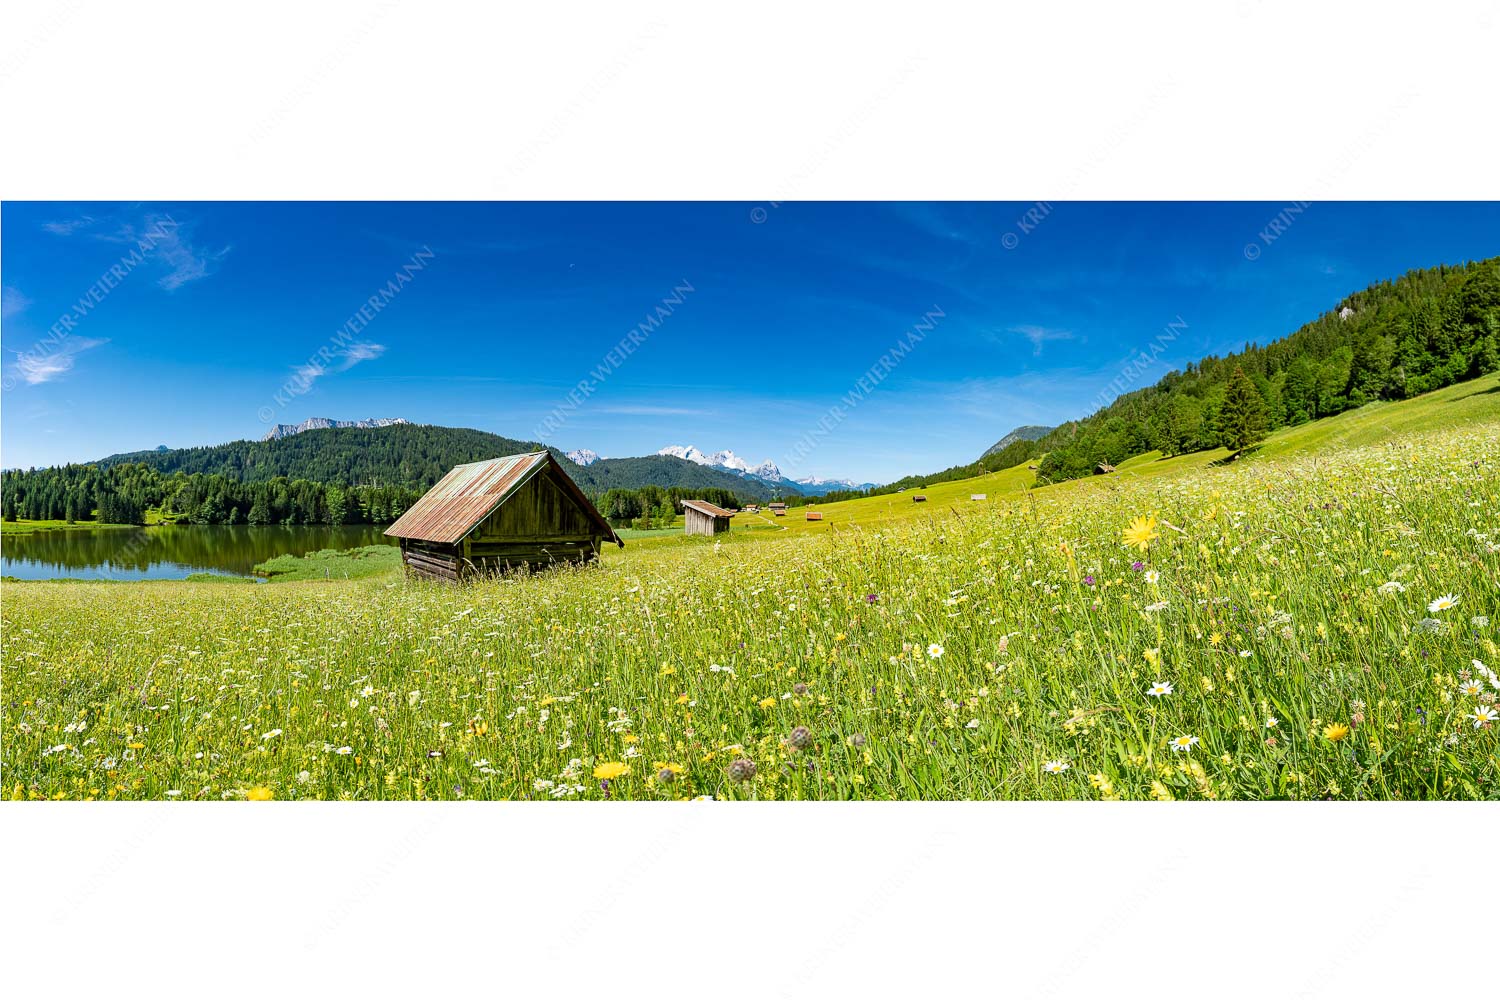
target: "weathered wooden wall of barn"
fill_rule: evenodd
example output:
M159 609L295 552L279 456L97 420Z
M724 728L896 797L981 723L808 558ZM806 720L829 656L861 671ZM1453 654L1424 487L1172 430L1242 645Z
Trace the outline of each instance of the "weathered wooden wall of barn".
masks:
M524 563L536 568L561 561L587 560L597 557L603 538L598 525L554 482L548 471L544 470L519 489L477 527L463 543L463 557L481 571L497 571Z
M729 530L729 519L725 517L716 517L690 507L684 506L685 534L712 536L711 535Z

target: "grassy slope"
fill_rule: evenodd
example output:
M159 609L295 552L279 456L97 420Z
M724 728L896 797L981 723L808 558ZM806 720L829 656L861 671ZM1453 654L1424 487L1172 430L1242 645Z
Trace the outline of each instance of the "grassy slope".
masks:
M370 545L346 550L322 550L301 556L281 555L256 565L253 570L256 575L266 577L272 582L344 580L353 580L397 573L401 569L400 549L389 545Z
M720 540L661 536L606 550L605 566L461 588L402 582L394 572L357 580L230 588L215 584L5 584L5 687L24 706L6 720L4 767L26 796L222 797L262 783L281 797L599 796L595 761L631 761L612 797L734 796L832 798L1493 797L1500 772L1497 731L1472 728L1456 673L1477 658L1497 667L1496 625L1468 627L1470 614L1500 622L1495 596L1500 570L1500 376L1279 433L1252 457L1214 467L1222 452L1126 464L1119 473L1025 492L1025 468L931 488L924 506L903 495L821 505L827 521L737 519ZM1122 548L1119 531L1133 517L1154 509L1172 524L1145 554ZM1461 601L1436 634L1415 627L1429 600L1450 592ZM748 787L726 782L723 765L741 753L757 760L761 776ZM203 659L162 668L163 635ZM85 749L62 725L82 712L99 742ZM809 725L817 743L800 755L783 742L792 725ZM1322 731L1367 713L1368 725L1335 744ZM672 787L649 780L659 759L685 767ZM1170 753L1166 740L1184 734L1202 739L1189 754ZM1128 568L1136 557L1162 572L1159 585ZM1177 685L1165 700L1141 695L1155 679ZM1403 580L1408 593L1378 594L1385 579ZM1047 759L1070 762L1061 776L1041 769ZM212 751L220 764L196 763L192 750ZM1279 718L1268 745L1265 715Z
M1499 372L1407 401L1376 403L1331 418L1277 431L1252 455L1241 460L1246 466L1269 458L1364 446L1423 429L1467 426L1479 421L1493 420L1500 407L1500 376ZM774 520L792 532L832 530L838 526L858 524L864 526L915 519L961 515L986 504L1011 502L1034 486L1035 474L1024 464L982 477L933 485L922 490L813 506L824 514L823 522L806 522L800 509ZM1076 480L1041 488L1037 493L1088 493L1123 478L1173 477L1228 459L1228 449L1216 449L1167 459L1154 452L1134 457L1118 466L1113 476ZM925 504L914 503L911 498L917 492L929 497ZM987 493L987 501L970 501L974 493ZM733 523L736 530L750 515L738 515Z

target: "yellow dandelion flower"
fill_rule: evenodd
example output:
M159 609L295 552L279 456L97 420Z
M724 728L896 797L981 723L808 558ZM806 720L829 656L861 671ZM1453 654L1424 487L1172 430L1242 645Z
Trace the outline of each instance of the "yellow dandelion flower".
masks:
M612 780L631 774L631 767L623 762L612 761L598 764L593 770L593 777L602 780Z
M246 791L246 799L250 801L269 801L274 799L274 793L270 788L263 786L255 786Z
M1133 546L1144 552L1149 546L1151 541L1157 538L1159 534L1156 529L1157 519L1153 516L1135 518L1126 529L1122 529L1122 542L1128 546Z
M1324 727L1322 732L1325 739L1331 742L1339 742L1345 739L1349 734L1350 728L1347 724L1341 723L1331 723Z
M776 706L776 697L769 696L762 699L757 703L760 708L765 709L770 709Z

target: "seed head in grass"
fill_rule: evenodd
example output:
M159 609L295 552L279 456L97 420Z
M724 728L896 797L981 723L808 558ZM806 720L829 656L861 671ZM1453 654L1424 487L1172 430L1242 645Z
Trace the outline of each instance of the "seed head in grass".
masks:
M728 765L727 772L730 779L737 782L749 781L756 776L756 766L753 761L747 758L737 758Z
M797 726L791 732L788 739L788 743L793 747L799 750L804 749L812 743L812 735L809 729L805 726Z

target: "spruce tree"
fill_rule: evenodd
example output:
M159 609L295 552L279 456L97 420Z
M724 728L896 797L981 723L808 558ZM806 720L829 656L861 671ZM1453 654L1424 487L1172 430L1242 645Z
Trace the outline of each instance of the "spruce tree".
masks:
M1265 402L1253 383L1240 366L1236 367L1229 380L1218 417L1218 428L1221 441L1224 446L1237 453L1266 437L1266 413Z

